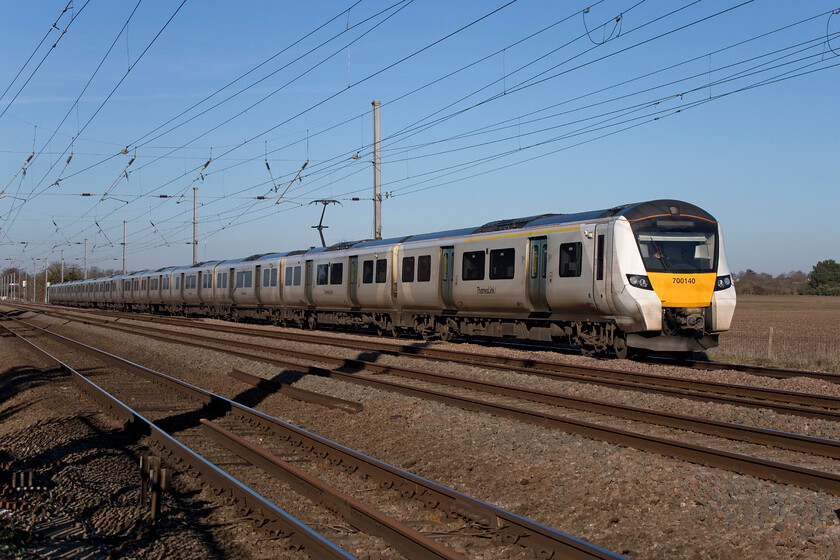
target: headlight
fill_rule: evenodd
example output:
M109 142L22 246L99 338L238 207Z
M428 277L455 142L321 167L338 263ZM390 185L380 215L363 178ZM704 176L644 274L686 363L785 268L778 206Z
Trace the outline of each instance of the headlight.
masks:
M630 285L641 289L652 290L652 286L648 277L644 275L636 275L628 274L627 278Z
M732 286L732 281L729 275L723 276L718 276L716 280L715 287L715 291L723 290L728 288Z

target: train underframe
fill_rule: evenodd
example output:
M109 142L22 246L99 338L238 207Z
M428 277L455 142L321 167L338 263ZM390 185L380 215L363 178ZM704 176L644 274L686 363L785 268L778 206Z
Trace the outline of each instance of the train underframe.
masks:
M127 306L112 304L111 308L152 313L216 318L235 321L250 320L315 330L320 326L369 329L383 335L398 337L402 335L416 335L425 340L438 339L448 341L457 338L468 340L499 338L561 343L580 348L585 356L604 356L612 353L623 359L642 352L653 352L684 356L705 351L718 345L718 334L704 332L704 325L709 323L705 318L710 309L683 308L666 308L663 312L663 331L627 333L612 321L590 321L577 318L559 318L555 316L531 317L514 316L490 318L443 311L410 312L346 310L324 310L308 308L283 308L270 306L192 305L134 304Z

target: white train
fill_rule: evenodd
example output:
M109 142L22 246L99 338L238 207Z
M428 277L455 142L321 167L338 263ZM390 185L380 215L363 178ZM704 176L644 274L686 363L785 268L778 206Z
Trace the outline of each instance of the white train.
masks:
M395 238L344 243L325 248L256 255L241 259L207 262L50 286L51 303L163 313L230 318L251 318L311 328L321 325L365 326L381 333L416 333L424 337L507 337L545 341L565 341L581 348L586 355L612 351L621 358L636 349L678 353L698 352L717 345L718 335L729 329L736 301L718 222L705 211L689 203L673 200L656 200L578 214L550 214L493 222L477 227Z

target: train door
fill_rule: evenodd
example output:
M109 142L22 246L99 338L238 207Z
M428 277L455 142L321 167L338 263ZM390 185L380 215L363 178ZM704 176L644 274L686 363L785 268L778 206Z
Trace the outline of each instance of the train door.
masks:
M453 293L454 279L454 247L450 246L441 248L440 274L441 296L444 309L455 309Z
M313 260L305 260L305 276L304 280L305 292L305 299L309 305L313 305L312 290L312 286L314 282L313 269Z
M546 279L547 257L547 240L544 236L539 238L531 238L529 241L529 258L528 291L531 304L535 311L547 311L548 309L546 298Z
M610 313L610 308L607 296L609 288L609 282L611 266L608 224L599 224L595 226L594 238L593 265L593 287L592 292L593 302L596 308L601 312Z
M261 296L262 279L261 274L261 265L256 265L255 270L254 277L254 295L258 303L262 303Z
M203 304L204 299L204 295L202 283L203 277L202 271L197 271L197 283L196 285L198 301Z
M351 256L349 259L349 274L348 278L349 296L351 301L351 305L355 308L359 307L357 296L357 286L358 264L358 256Z

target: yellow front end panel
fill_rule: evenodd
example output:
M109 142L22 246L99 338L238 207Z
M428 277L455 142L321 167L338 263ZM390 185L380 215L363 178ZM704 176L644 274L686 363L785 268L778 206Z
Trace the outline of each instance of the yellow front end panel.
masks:
M663 307L683 307L702 308L710 305L716 280L716 273L691 274L657 273L648 273L653 289L660 299Z

